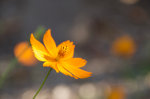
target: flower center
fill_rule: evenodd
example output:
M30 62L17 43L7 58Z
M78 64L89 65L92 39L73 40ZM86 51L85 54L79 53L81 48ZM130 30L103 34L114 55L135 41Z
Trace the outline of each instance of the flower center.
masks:
M67 54L69 49L68 46L61 46L59 50L58 55L56 59L57 60L61 59L59 58L64 58Z

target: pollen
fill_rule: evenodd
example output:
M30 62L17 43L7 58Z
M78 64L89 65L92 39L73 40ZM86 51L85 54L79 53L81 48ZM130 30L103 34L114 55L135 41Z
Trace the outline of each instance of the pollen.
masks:
M60 57L64 57L67 53L69 49L68 50L68 46L61 46L60 51L59 49L58 56Z

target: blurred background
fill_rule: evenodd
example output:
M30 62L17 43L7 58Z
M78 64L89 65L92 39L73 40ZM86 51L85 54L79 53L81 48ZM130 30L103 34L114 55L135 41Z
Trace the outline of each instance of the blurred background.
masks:
M36 99L150 99L150 23L150 0L0 0L0 83L0 99L31 99L41 84L49 69L50 68L43 68L42 63L37 61L33 56L33 54L30 48L19 58L19 54L28 44L30 33L35 32L39 32L44 33L46 29L51 28L52 30L52 35L58 45L61 41L69 40L74 41L76 46L75 51L75 57L84 57L88 62L84 69L93 73L92 77L85 79L79 79L77 80L68 76L52 71L51 75L47 79L46 83ZM42 35L38 37L42 42Z

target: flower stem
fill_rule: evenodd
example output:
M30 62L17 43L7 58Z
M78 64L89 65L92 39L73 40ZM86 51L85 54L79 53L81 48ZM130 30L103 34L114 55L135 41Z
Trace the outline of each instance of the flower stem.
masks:
M44 79L44 80L41 85L37 92L36 93L33 97L33 99L37 98L36 97L39 93L46 81L49 75L52 70L52 68L50 68L45 78Z
M12 71L16 66L17 68L16 62L17 64L17 59L15 58L13 59L12 59L9 65L8 66L8 67L5 72L2 73L0 79L0 90L2 88L4 83L5 83L5 81L9 75L10 71L11 73Z

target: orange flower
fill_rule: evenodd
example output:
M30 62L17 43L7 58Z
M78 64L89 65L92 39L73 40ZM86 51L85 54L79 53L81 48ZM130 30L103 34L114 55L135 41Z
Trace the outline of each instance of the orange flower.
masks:
M25 42L21 42L17 44L14 48L14 55L17 57L18 61L26 66L30 66L35 64L37 61L35 57L34 56L32 49L29 45L28 42L24 41Z
M74 46L72 41L71 43L69 40L63 42L57 46L51 35L51 31L49 28L44 35L43 40L44 45L40 43L40 42L36 40L33 34L31 34L30 40L33 51L36 58L40 61L44 62L43 65L43 67L50 67L56 70L57 73L60 72L66 75L76 78L76 79L81 78L86 78L91 76L91 72L83 71L85 70L80 69L80 67L82 67L86 64L86 60L85 60L81 58L73 58L75 45Z
M116 55L127 57L128 57L132 56L135 52L136 50L136 46L134 41L130 36L126 35L125 35L121 37L116 39L113 43L112 46L112 52Z
M108 94L108 95L107 99L125 99L125 91L123 87L116 86L116 87L111 88L110 92L106 94Z

